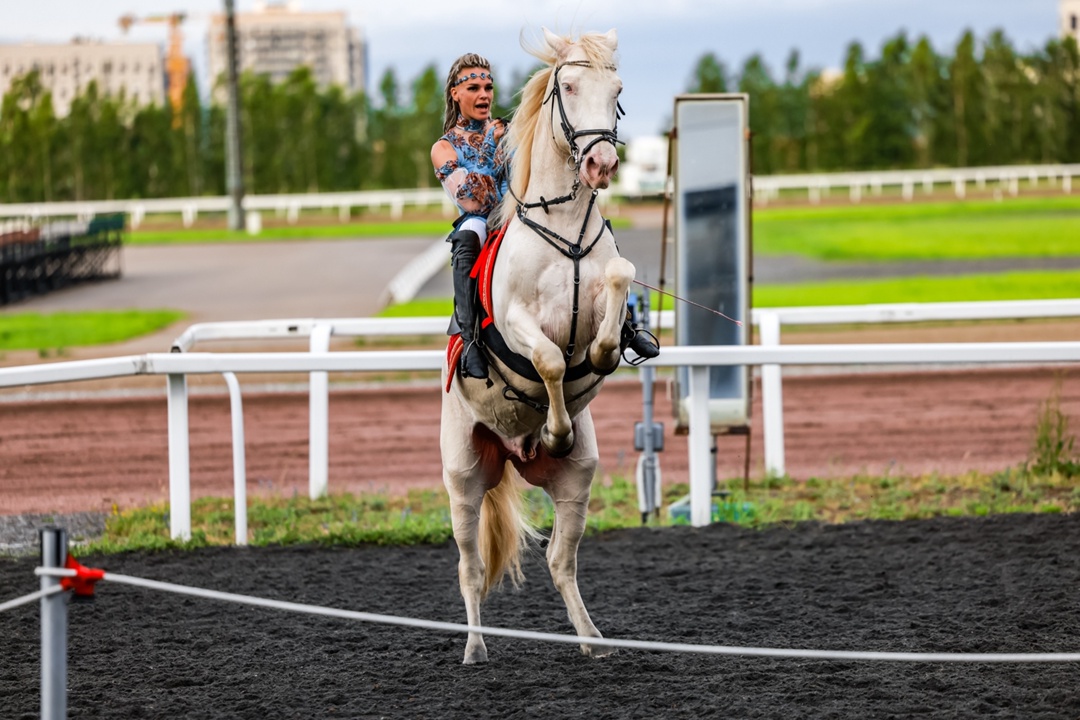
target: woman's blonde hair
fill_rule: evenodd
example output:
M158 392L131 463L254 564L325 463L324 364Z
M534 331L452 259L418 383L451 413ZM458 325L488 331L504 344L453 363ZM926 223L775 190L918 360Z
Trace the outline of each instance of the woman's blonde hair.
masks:
M464 69L473 67L485 69L490 73L491 69L487 59L475 53L468 53L458 58L452 65L447 77L444 89L445 102L444 125L443 129L444 133L448 132L454 125L460 112L457 102L452 99L451 91Z

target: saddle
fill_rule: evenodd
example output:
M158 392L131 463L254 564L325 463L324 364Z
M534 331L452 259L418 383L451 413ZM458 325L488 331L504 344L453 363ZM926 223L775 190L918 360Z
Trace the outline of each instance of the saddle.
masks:
M494 323L492 297L492 277L500 246L508 225L504 225L493 234L484 245L470 273L470 277L476 280L477 293L473 301L479 305L480 329L478 342L486 353L499 359L505 366L518 375L534 382L544 382L530 360L510 350ZM464 346L460 333L452 334L446 348L448 368L456 368ZM577 380L597 371L585 359L582 363L568 368L563 380L568 382ZM456 372L448 372L445 391L449 393Z

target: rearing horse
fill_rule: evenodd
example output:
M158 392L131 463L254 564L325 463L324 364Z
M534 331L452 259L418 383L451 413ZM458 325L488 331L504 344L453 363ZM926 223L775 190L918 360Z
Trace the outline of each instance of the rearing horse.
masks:
M555 520L546 555L553 582L563 598L578 636L601 638L584 605L577 584L577 550L586 525L590 489L599 459L589 406L604 378L618 366L621 354L620 331L626 317L627 292L636 269L619 255L611 232L595 206L597 191L608 186L618 167L616 125L622 84L615 67L616 33L588 33L575 40L544 31L544 46L531 52L547 64L528 81L503 144L512 154L511 189L490 224L509 222L491 279L492 317L509 350L527 360L536 371L519 373L497 357L490 357L493 383L458 377L443 399L440 436L444 481L449 493L454 536L460 553L459 580L469 625L480 626L480 602L508 573L515 584L521 582L521 554L528 537L538 537L522 518L522 495L514 486L515 474L544 490L553 500ZM481 634L470 633L463 658L467 664L487 661L487 651ZM608 654L606 648L580 645L584 655ZM444 367L444 383L453 369Z

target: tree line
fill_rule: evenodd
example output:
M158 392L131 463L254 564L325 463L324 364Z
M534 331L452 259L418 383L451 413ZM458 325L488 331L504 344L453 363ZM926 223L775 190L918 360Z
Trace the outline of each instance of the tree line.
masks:
M773 73L760 55L750 56L734 74L715 53L704 53L691 71L687 92L746 92L750 97L754 171L759 174L947 166L1080 162L1080 56L1075 39L1051 40L1040 50L1019 53L999 30L980 42L967 31L949 55L937 52L925 36L913 42L902 32L884 43L878 58L869 58L859 42L848 45L842 72L802 69L798 52L793 50L780 74ZM72 103L69 114L59 119L36 70L14 81L0 104L0 202L17 202L225 195L225 103L202 100L192 77L178 111L168 105L137 106L122 96L105 95L92 83ZM257 194L430 187L436 184L429 161L430 144L441 134L443 106L442 74L430 65L404 88L391 68L385 72L373 94L348 94L339 87L319 88L307 68L299 68L280 84L247 72L240 79L245 190ZM515 97L530 72L497 87L495 114L510 115Z
M926 36L912 42L903 32L884 42L879 58L869 59L859 42L848 45L842 72L802 69L797 51L790 53L782 74L775 77L759 55L750 57L735 76L729 76L722 61L710 52L697 61L691 92L725 92L732 88L749 94L754 170L759 174L828 171L1080 162L1080 53L1075 38L1049 40L1043 48L1025 54L1017 51L1002 31L994 31L981 43L970 31L963 34L951 55L937 53Z

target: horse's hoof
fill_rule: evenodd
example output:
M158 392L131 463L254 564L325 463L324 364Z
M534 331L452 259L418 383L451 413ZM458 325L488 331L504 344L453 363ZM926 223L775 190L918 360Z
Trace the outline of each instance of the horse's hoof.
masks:
M618 649L610 646L598 646L583 644L580 647L582 654L588 657L597 658L606 657L615 654Z
M568 456L573 449L574 443L574 435L571 429L566 436L562 438L557 437L549 432L546 423L541 430L541 442L548 455L554 458L563 458Z
M463 662L464 665L483 664L488 662L486 647L482 643L477 647L467 646Z
M482 648L477 652L471 652L467 649L465 652L465 656L461 663L463 665L482 665L487 662L487 648Z

